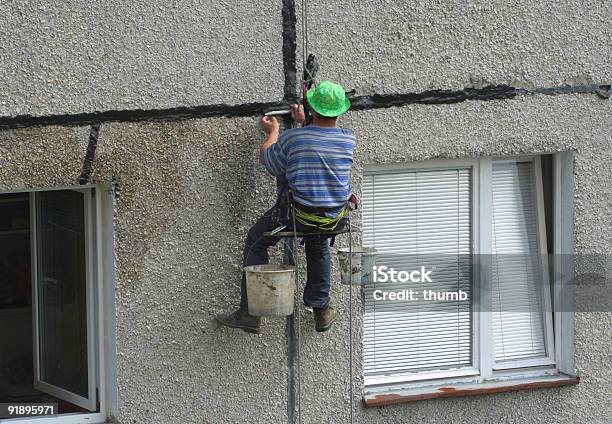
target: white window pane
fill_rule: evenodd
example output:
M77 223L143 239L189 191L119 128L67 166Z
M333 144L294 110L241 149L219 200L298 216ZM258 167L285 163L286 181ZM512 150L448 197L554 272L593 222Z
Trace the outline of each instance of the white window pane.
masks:
M494 347L494 358L496 362L512 360L537 358L546 356L540 280L542 282L539 265L537 204L533 162L504 162L493 163L492 200L492 226L492 311Z

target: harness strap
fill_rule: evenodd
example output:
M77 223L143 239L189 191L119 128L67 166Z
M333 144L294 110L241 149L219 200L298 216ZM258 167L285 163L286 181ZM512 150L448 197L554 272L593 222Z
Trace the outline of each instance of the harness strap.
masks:
M339 224L347 214L347 209L345 206L336 217L330 217L322 216L306 212L294 207L295 218L297 222L307 227L318 229L324 231L332 231L336 229Z

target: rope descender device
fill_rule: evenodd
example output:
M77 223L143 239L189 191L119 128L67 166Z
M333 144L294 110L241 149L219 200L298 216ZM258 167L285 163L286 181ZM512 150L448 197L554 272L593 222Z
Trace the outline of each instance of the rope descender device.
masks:
M310 124L312 120L312 115L307 100L307 92L315 85L315 78L317 73L319 69L319 64L314 54L310 53L304 65L302 80L302 97L301 101L304 108L305 117L304 126Z

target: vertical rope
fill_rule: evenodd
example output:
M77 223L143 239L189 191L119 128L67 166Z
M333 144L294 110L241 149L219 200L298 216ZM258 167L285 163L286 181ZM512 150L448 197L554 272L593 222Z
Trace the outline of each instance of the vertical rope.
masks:
M297 356L298 360L297 367L298 374L297 385L297 396L298 418L298 423L302 424L301 413L301 351L300 347L301 343L300 330L301 325L300 320L301 311L299 297L300 290L299 283L299 270L298 253L297 248L298 244L295 211L295 206L291 195L291 212L293 224L293 245L295 270L295 278L297 298L298 298L297 307L294 313L296 317L297 337Z
M302 5L301 9L302 21L302 53L303 67L305 67L307 61L308 53L308 39L307 16L307 0L302 0L301 5Z
M352 231L350 219L350 210L347 216L347 218L349 229L349 297L348 295L349 303L349 411L350 423L353 423L353 382L353 334L352 299L352 277L353 273L352 262Z
M297 308L296 315L297 337L298 376L297 383L297 392L298 420L299 424L302 424L301 407L301 334L301 322L300 318L301 312L299 296L299 265L297 259L295 260L296 272L296 290L298 294ZM306 66L308 45L307 30L307 21L306 0L302 0L302 8L301 12L302 16L302 66L304 70ZM294 250L297 258L297 248L298 244L295 211L295 206L292 197L291 202L293 226L294 235L293 240ZM303 93L303 88L300 89Z

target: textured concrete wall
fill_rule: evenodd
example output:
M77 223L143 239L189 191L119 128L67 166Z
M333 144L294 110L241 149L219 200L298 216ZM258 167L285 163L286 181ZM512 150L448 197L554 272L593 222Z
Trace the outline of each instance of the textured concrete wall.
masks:
M3 24L0 28L0 116L57 114L142 108L147 109L206 104L277 100L282 97L281 0L262 6L254 2L197 0L176 2L118 1L100 3L75 0L56 2L46 0L41 2L2 1L0 8ZM351 1L327 2L318 1L308 2L309 45L323 63L322 76L338 80L359 93L419 91L430 88L462 88L469 85L508 83L525 87L587 82L608 83L612 79L610 10L604 0L554 2L550 1L458 2Z
M89 127L53 127L34 128L10 131L0 131L0 190L13 190L34 187L47 187L76 185L81 171L89 134Z
M286 414L286 359L284 345L284 323L272 322L266 325L266 336L260 337L218 329L212 318L216 312L237 306L242 243L248 224L263 211L274 192L273 184L257 164L257 131L254 119L214 119L162 124L115 124L102 126L94 174L95 181L115 180L119 185L116 228L118 289L117 294L118 369L121 422L192 422L233 423L243 421L248 413L265 422L281 422Z
M242 241L250 223L274 201L274 182L256 162L259 136L255 119L223 119L219 118L169 123L103 124L94 166L93 182L114 181L119 186L116 210L118 388L120 407L119 422L218 423L274 423L286 420L286 364L284 320L266 319L262 337L218 327L213 320L214 314L237 306ZM358 191L364 164L574 150L576 154L576 239L578 252L609 251L612 247L612 231L609 226L612 170L612 104L593 96L577 95L550 97L524 97L509 101L469 102L454 105L420 106L349 113L342 125L355 128L359 144L353 178ZM611 419L609 358L612 321L611 314L578 314L576 321L576 361L582 382L575 387L456 399L433 400L376 409L363 409L358 401L361 394L361 315L358 289L354 289L355 423L461 422L564 423L601 423ZM341 319L329 334L314 333L311 314L302 311L302 422L347 422L348 378L348 288L335 283L332 296ZM89 128L48 128L0 132L0 149L4 162L2 177L2 189L73 184L79 176Z
M487 83L529 87L554 86L565 83L585 82L608 83L612 80L612 45L609 41L612 37L611 14L608 1L602 0L576 0L556 1L550 0L458 1L347 0L333 1L314 0L308 2L309 49L320 55L324 65L322 73L329 78L338 80L360 93L412 92L435 88L455 89Z
M148 109L207 104L278 100L282 97L281 0L264 5L246 0L130 1L93 2L84 0L54 1L13 1L0 2L0 117L25 114L42 115L130 109Z

